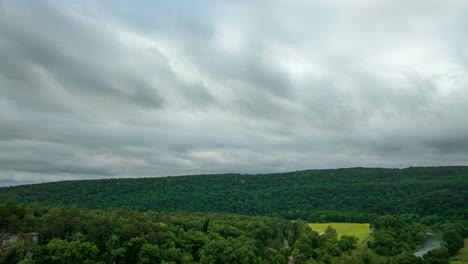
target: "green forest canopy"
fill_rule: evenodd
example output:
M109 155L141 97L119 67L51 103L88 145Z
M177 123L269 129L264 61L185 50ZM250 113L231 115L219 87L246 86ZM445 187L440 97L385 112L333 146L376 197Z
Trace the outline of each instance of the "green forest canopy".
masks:
M153 212L140 213L126 209L91 210L74 207L43 206L36 203L29 204L8 202L0 202L0 234L38 234L38 240L35 244L22 239L8 247L8 251L0 255L0 263L61 263L66 264L75 263L102 264L106 263L203 264L286 264L288 258L293 257L296 264L312 263L329 264L382 264L402 264L407 263L422 264L446 263L449 256L455 254L463 245L463 238L467 236L467 230L461 223L447 223L428 226L420 222L412 215L389 215L378 217L370 223L375 237L367 243L368 248L355 249L358 242L358 237L345 235L338 238L336 230L329 226L321 236L311 229L308 224L300 220L293 221L262 216L246 216L227 214L188 213L184 212L170 214ZM443 243L440 248L432 250L422 258L416 257L412 254L425 240L424 230L434 230L443 233Z
M0 188L0 199L13 199L19 202L39 202L44 204L86 207L91 209L126 208L140 211L175 212L179 211L229 213L248 215L278 216L290 219L301 219L311 222L368 222L379 215L394 214L413 214L421 217L426 216L442 217L449 220L467 220L468 167L464 166L455 167L412 167L404 169L360 168L297 171L284 173L260 174L231 174L125 179L86 180L57 182Z

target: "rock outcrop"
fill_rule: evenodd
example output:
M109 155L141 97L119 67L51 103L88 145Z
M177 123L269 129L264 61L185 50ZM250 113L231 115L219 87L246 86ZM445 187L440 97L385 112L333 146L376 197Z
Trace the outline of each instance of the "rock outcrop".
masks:
M0 234L0 256L10 248L10 246L19 241L24 241L24 245L26 250L30 250L35 247L38 243L38 239L39 233L23 233L19 234Z

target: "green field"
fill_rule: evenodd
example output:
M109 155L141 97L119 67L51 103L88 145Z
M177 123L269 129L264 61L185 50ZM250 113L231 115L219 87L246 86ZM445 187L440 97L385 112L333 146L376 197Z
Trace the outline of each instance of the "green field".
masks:
M362 223L364 224L358 223L314 223L309 225L313 230L319 233L324 232L329 225L333 227L337 232L339 237L343 235L350 235L354 236L359 237L358 246L364 245L370 237L371 231L368 223Z
M467 264L468 262L468 239L465 239L464 244L464 248L460 249L460 251L455 256L450 258L450 264Z

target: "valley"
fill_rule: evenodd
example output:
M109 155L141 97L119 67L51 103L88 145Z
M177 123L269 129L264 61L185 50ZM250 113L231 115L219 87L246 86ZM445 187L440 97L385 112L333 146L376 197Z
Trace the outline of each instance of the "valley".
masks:
M422 264L443 263L451 257L453 261L464 261L463 241L468 232L466 227L467 167L421 167L402 169L356 168L329 170L313 170L271 174L232 174L153 178L68 181L0 188L0 233L9 239L34 233L34 243L21 239L11 241L0 257L0 263L97 263L216 264L233 263L284 264L288 263L353 264L398 264L411 263ZM427 241L426 232L438 233L443 245L415 257Z

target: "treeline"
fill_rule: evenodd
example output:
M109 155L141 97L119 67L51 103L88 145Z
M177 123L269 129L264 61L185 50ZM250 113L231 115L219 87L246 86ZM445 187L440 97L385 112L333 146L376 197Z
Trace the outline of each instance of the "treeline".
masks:
M370 225L374 231L374 239L369 242L369 248L356 249L358 238L344 235L338 238L336 231L329 226L323 234L316 233L302 220L291 221L277 218L219 214L189 213L173 213L169 214L152 212L141 213L125 209L92 210L73 207L56 207L33 204L19 204L9 201L0 203L0 234L17 234L38 233L38 240L36 244L20 240L12 245L0 258L0 263L38 264L43 263L103 263L206 264L285 264L292 258L295 264L401 264L410 263L423 264L446 263L449 256L455 254L462 245L467 233L466 228L461 224L436 223L430 226L415 222L415 216L407 215L378 217ZM423 230L427 228L443 232L444 241L441 248L430 251L422 258L416 257L411 253L424 241Z
M209 264L241 263L250 264L285 264L293 253L300 262L312 255L315 260L330 259L356 247L357 238L350 236L338 238L334 229L328 229L325 236L320 236L301 220L293 221L275 218L220 214L186 213L169 214L152 212L141 213L125 209L100 211L87 209L44 206L37 204L17 204L11 201L0 203L0 233L21 234L33 232L39 234L38 244L33 246L21 240L11 246L0 258L0 263L142 263L186 264L190 263Z
M251 175L242 174L207 175L154 178L93 180L89 181L70 181L0 188L0 198L13 199L19 202L39 202L44 204L86 207L91 209L126 208L143 212L150 210L164 212L209 212L251 215L277 216L289 219L303 219L310 222L368 222L380 215L391 214L413 214L421 217L434 215L451 220L468 219L466 201L468 197L468 167L424 167L400 169L359 168L324 170L312 170L284 173Z

